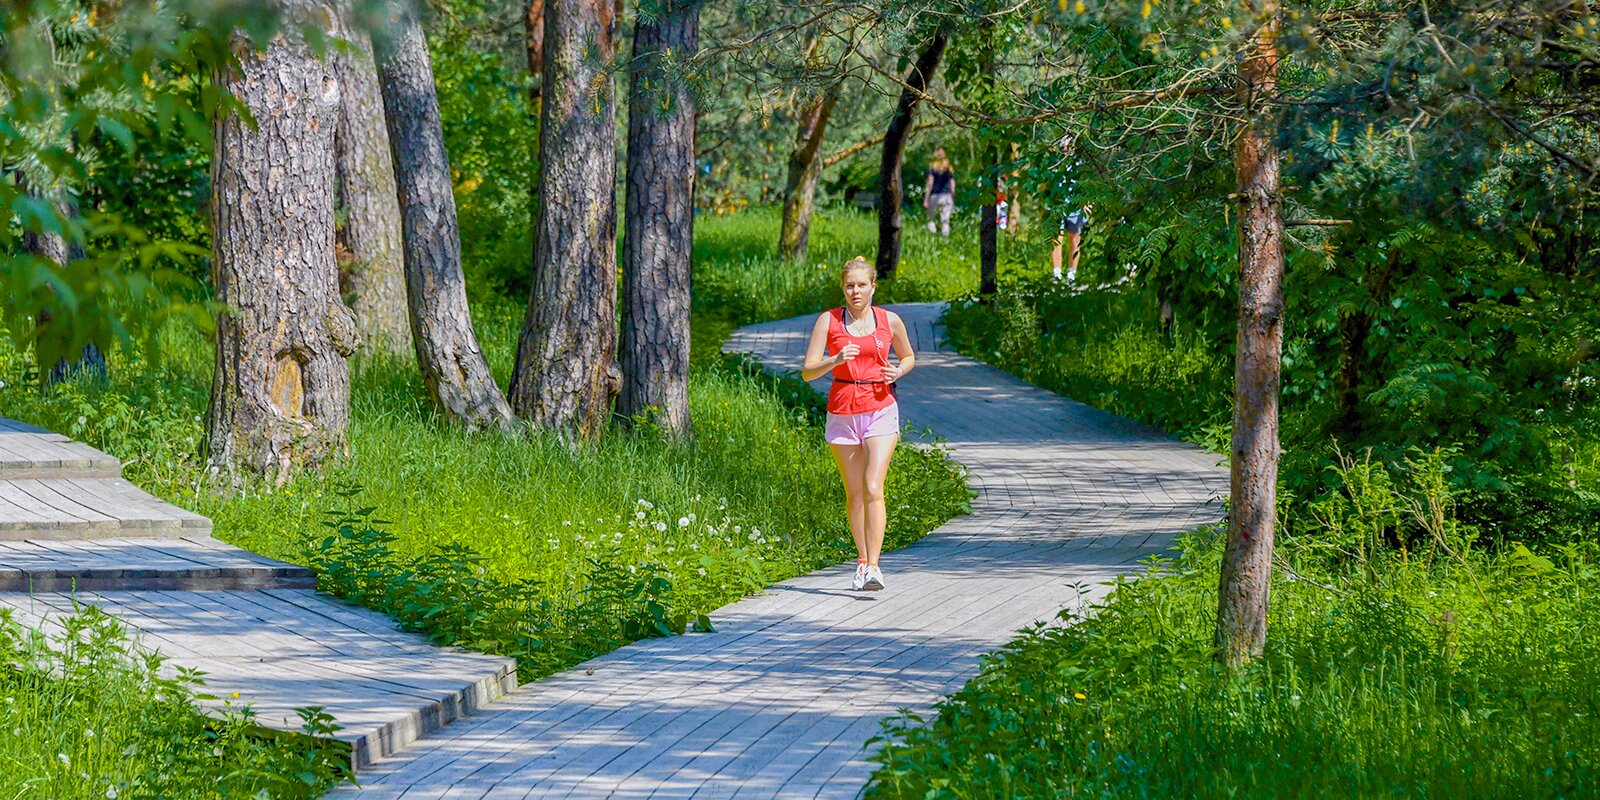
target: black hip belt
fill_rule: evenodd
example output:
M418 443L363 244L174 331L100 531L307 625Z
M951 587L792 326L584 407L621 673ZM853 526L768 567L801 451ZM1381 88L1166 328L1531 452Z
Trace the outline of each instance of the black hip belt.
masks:
M840 383L859 385L887 385L891 396L898 398L897 388L897 383L883 380L871 381L862 381L838 378L834 377L833 381Z

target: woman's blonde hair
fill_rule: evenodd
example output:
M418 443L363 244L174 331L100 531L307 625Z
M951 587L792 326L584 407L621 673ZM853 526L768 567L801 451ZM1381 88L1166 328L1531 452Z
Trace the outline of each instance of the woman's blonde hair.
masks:
M930 167L946 171L951 170L951 164L945 152L942 148L938 148L933 153L930 160Z
M862 256L856 256L845 263L841 269L840 274L841 283L847 280L849 273L855 270L863 269L869 272L872 281L875 285L876 268Z

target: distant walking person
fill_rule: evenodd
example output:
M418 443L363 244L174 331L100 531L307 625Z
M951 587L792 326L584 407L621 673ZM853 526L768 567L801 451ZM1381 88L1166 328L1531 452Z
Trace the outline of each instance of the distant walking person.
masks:
M1091 205L1078 205L1075 171L1082 163L1075 158L1075 140L1069 132L1058 141L1058 145L1065 158L1055 190L1055 200L1063 209L1058 232L1054 240L1051 255L1053 279L1059 281L1063 278L1062 261L1064 245L1066 252L1066 279L1069 284L1075 281L1079 258L1081 236L1092 209Z
M933 154L928 171L924 195L924 206L927 212L927 227L930 232L938 231L945 236L949 236L950 222L954 207L955 178L952 166L943 149L937 149Z
M883 589L884 577L878 563L886 531L885 479L900 433L899 411L893 384L916 366L905 324L897 314L872 305L876 268L861 256L845 264L840 274L845 306L819 315L811 331L801 377L810 382L831 371L834 380L828 397L825 433L843 481L847 504L847 516L858 555L852 589ZM889 361L891 349L898 358L898 365Z

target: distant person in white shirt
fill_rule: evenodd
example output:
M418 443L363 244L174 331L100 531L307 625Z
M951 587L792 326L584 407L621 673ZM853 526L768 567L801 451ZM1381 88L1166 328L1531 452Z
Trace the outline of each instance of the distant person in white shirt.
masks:
M1063 210L1057 235L1054 240L1051 255L1053 279L1059 282L1063 277L1062 262L1064 248L1066 252L1066 281L1070 284L1075 280L1080 250L1081 236L1092 209L1092 205L1079 205L1077 201L1077 183L1074 173L1081 164L1075 157L1075 139L1071 133L1066 133L1057 143L1065 158L1056 187L1056 201Z

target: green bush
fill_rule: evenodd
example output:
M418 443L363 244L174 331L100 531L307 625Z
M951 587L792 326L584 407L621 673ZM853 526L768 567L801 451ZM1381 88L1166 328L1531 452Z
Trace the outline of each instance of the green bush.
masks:
M163 659L134 649L121 624L92 605L60 619L61 630L50 637L17 624L8 610L0 610L0 764L0 794L10 798L186 800L190 798L311 798L347 777L349 745L323 738L335 730L327 714L315 708L303 709L304 734L289 734L256 727L248 707L228 705L220 718L201 716L193 701L205 697L200 673L180 668L175 677L164 677Z

